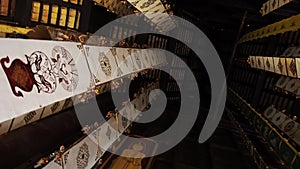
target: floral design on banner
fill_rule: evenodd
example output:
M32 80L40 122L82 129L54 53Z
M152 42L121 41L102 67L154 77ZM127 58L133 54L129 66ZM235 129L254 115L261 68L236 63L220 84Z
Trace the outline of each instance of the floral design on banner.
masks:
M105 52L100 52L99 55L99 60L101 67L102 70L106 76L111 76L112 70L109 59L108 58L104 53Z
M88 165L88 161L90 156L88 146L86 143L83 143L82 146L80 146L76 160L77 162L77 169L85 169Z
M10 63L10 59L8 56L0 60L1 65L6 75L10 85L12 91L15 96L20 97L24 96L22 92L16 90L16 87L25 92L31 92L34 86L37 86L38 93L42 92L50 94L55 92L58 84L61 84L63 88L67 91L71 92L75 90L77 86L79 79L78 72L71 54L64 48L56 45L53 49L51 58L44 53L40 51L36 51L29 55L25 55L27 63L20 59L13 60L9 67L5 66Z
M67 91L71 92L75 90L77 86L77 84L79 80L78 71L75 65L75 62L70 53L65 48L60 46L56 46L52 51L52 55L51 60L55 63L54 70L58 75L58 80L60 84L61 82L62 87Z

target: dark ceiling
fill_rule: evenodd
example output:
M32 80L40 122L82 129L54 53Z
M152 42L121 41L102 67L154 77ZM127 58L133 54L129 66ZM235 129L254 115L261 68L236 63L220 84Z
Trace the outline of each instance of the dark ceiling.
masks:
M257 28L291 16L299 13L300 9L300 5L299 0L295 0L292 2L262 17L259 12L264 2L268 0L208 0L174 0L173 2L175 5L175 10L184 10L188 14L193 15L194 19L196 19L210 28L219 28L228 29L232 28L239 27L240 24L245 11L247 11L246 23L253 28Z
M175 14L177 14L191 18L194 24L196 24L201 30L205 32L215 46L221 57L224 64L226 64L232 54L233 48L238 36L239 29L244 15L245 15L245 22L241 31L241 35L248 32L262 27L289 17L298 14L300 10L300 1L296 0L264 16L262 16L259 12L264 2L268 0L204 0L173 0Z

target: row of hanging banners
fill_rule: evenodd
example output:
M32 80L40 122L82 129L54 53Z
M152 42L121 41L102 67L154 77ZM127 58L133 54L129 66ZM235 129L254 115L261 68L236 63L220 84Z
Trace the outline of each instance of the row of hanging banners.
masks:
M283 6L293 1L294 0L269 0L263 4L260 11L262 15L263 16Z
M86 93L96 86L147 69L167 64L167 60L165 55L161 50L122 48L105 47L81 45L80 43L15 39L0 39L1 48L0 53L0 76L1 108L2 112L0 115L0 134L2 134L61 111L74 105L81 102L79 97Z
M250 56L249 59L250 64L251 68L253 68L267 71L282 75L287 76L294 78L300 78L300 58L288 58L276 57L256 56Z
M43 169L56 169L60 168L67 169L72 169L76 168L80 169L91 168L98 162L105 151L109 150L114 151L112 146L114 143L129 126L133 120L137 119L142 112L138 110L144 110L149 102L142 102L149 99L150 104L160 93L156 90L152 90L157 88L159 85L158 81L147 88L135 99L130 104L126 103L124 107L120 111L119 109L119 114L126 115L126 119L119 115L119 118L114 117L109 119L108 121L97 128L93 131L86 137L76 143L64 152L61 159L55 159L49 162ZM154 97L148 97L151 90ZM146 154L150 156L152 154Z
M166 31L173 30L171 29L175 28L175 24L173 20L169 16L164 5L163 4L160 0L127 0L132 6L143 14L144 14L147 19L148 19L157 26L157 27L165 32ZM132 14L134 13L132 9L126 7L121 1L111 0L94 0L95 3L104 7L112 11L116 12L119 16L123 16L127 15Z
M276 109L272 106L269 107L262 113L257 112L253 107L240 97L234 91L230 89L229 91L229 95L231 99L231 102L241 109L241 112L260 135L269 142L273 149L279 156L283 160L293 169L298 169L300 166L300 154L295 148L288 140L293 140L296 144L300 145L300 133L299 129L300 127L298 123L280 111ZM284 132L287 135L288 139L283 137L280 133ZM276 125L276 128L272 127Z
M263 70L276 73L282 75L288 76L294 78L300 78L300 47L294 46L296 47L288 47L280 57L257 56L249 56L248 61L249 65L250 63L251 68L254 68Z
M264 27L243 35L239 41L239 43L242 43L247 41L251 41L257 39L263 38L274 35L291 31L297 31L300 27L300 14L282 20L281 21L268 25Z

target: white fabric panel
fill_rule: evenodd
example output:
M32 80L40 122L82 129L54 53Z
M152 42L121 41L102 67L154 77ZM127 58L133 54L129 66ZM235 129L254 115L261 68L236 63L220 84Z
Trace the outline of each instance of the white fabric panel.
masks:
M73 106L73 102L72 98L69 98L65 100L62 110L65 110Z
M116 54L117 54L116 56L117 64L120 69L122 73L120 76L123 76L131 73L135 71L133 66L133 62L131 56L129 55L128 48L116 48Z
M278 0L279 2L278 1L278 6L281 7L288 3L292 1L293 0Z
M89 158L87 158L88 160L88 164L86 168L92 168L98 160L97 153L98 148L97 141L93 141L92 138L94 137L89 136L91 137L86 137L82 142L88 146L88 150L87 148L89 154ZM77 160L78 162L78 157Z
M264 65L265 67L264 62L264 58L262 56L258 56L256 57L257 61L258 69L264 70Z
M281 124L289 117L287 116L283 113L278 111L273 117L271 121L273 124L280 128Z
M268 5L270 5L269 1L268 1L264 3L262 7L262 14L263 16L269 13L270 11L270 6Z
M287 72L286 59L284 58L280 58L280 62L282 63L282 75L286 75L287 76L288 75Z
M281 58L275 57L273 58L274 64L275 73L283 75L286 75L287 74L286 69L285 58Z
M86 91L89 85L90 79L88 67L84 55L77 46L81 44L76 43L51 41L25 40L20 39L0 39L1 46L0 57L3 63L0 69L0 83L1 87L0 91L2 95L1 100L2 107L3 112L0 116L0 122L17 117L29 112L48 105L57 101L63 100L76 94ZM9 80L14 82L9 84ZM17 82L14 87L13 83ZM29 83L31 80L32 84Z
M272 72L275 72L274 60L273 57L268 57L268 58L270 65L270 70L268 71Z
M300 78L300 58L296 58L295 61L296 59L296 64L297 74L297 78Z
M138 70L136 71L141 70L142 70L146 68L146 66L145 66L143 61L142 60L142 54L141 50L136 49L132 49L131 56L132 56L132 60L136 69Z
M270 4L270 11L273 11L277 9L278 7L279 9L279 0L271 0L269 6Z
M73 145L70 149L65 152L63 156L64 158L64 165L65 169L72 169L77 168L79 169L90 168L95 165L98 160L103 154L106 151L111 148L111 146L120 136L129 125L135 119L139 116L140 112L135 109L134 106L136 104L140 104L136 106L144 106L141 100L136 99L131 102L127 102L123 108L119 111L120 115L124 115L124 117L127 117L126 121L126 125L125 127L121 116L118 116L118 126L115 118L108 119L107 123L102 124L99 128L90 133L88 137L86 137ZM43 168L48 169L56 169L61 167L61 161L53 160ZM146 90L152 90L156 86L154 86ZM138 98L145 98L144 94ZM158 93L154 94L158 96ZM148 91L144 92L149 93Z
M274 72L274 65L272 57L263 57L264 63L265 67L264 65L266 71Z
M90 69L92 73L100 82L101 83L107 82L115 78L117 78L117 68L116 59L112 53L109 47L88 46L87 46L85 46L86 51L87 55L87 59L89 64Z
M285 90L290 92L293 93L297 93L297 91L300 86L300 80L298 79L290 79L285 88Z
M297 77L296 61L295 58L286 58L286 60L287 72L288 76L295 78Z
M9 129L12 122L12 120L8 120L3 122L0 124L0 135L7 133Z
M267 119L271 120L276 113L278 112L273 106L269 106L264 112L264 115Z
M149 53L151 49L150 50L146 49L142 50L141 51L142 55L140 56L142 56L141 59L146 68L150 68L152 66L150 62L150 60Z
M83 145L83 142L80 142L78 143L70 149L64 153L64 155L65 169L74 169L79 167L77 166L83 166L87 163L86 160L88 156L86 151L82 150L86 147L81 146ZM58 163L55 160L51 162ZM79 164L76 163L78 162ZM77 159L78 157L78 161ZM82 157L79 157L80 156Z
M43 114L44 108L40 108L42 109L39 109L35 111L33 111L18 117L14 119L11 130L13 130L21 127L31 123L40 119L42 112Z
M57 113L62 110L62 109L64 105L65 100L62 100L64 101L56 102L50 105L45 107L44 111L41 118L44 118L53 114Z
M299 128L299 124L291 119L290 118L286 120L281 126L281 130L287 134L287 135L291 137Z

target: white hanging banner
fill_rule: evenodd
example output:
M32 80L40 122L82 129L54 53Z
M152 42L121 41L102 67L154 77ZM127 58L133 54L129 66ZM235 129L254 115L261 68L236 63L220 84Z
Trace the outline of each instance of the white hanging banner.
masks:
M278 113L275 113L271 120L271 122L275 125L280 128L280 125L289 117L283 113L279 111L276 112Z
M113 53L112 52L111 48L107 47L91 46L84 46L84 47L86 51L87 58L90 68L92 75L97 78L96 82L102 83L107 82L115 78L117 78L117 72L118 68L116 63L116 59Z
M268 1L264 3L261 9L262 16L263 16L269 13L270 11L269 1Z
M96 159L97 153L97 144L93 141L92 141L90 137L86 137L74 147L71 148L69 152L65 153L64 154L64 160L66 164L65 165L65 169L69 169L78 168L78 169L91 168L94 166L98 159Z
M297 77L296 61L295 58L286 58L286 62L287 72L288 76L295 78Z
M89 65L89 67L92 73L96 83L99 84L107 82L119 77L123 76L146 69L153 68L151 67L161 65L167 63L166 56L162 51L150 49L121 48L110 47L88 46L84 46L86 52L87 58Z
M132 52L127 48L114 48L116 51L116 55L115 55L117 62L117 64L119 68L122 73L121 75L123 76L131 73L135 71L135 66L134 68L133 62L131 57L133 56L129 55L129 52Z
M150 68L152 66L150 60L150 54L151 48L150 50L146 49L142 49L144 50L141 50L141 54L143 55L140 56L141 60L145 66L146 68Z
M279 8L285 5L286 4L287 4L293 1L294 0L278 0L278 8Z
M263 114L267 119L271 120L273 117L277 112L277 111L273 106L269 106L268 109L267 107Z
M289 118L286 120L284 121L286 122L283 122L280 128L280 129L290 137L292 137L294 133L298 130L299 130L299 124L295 121Z
M33 111L18 117L14 119L11 130L13 130L21 127L31 123L35 121L39 120L44 110L44 108L40 108L42 109L39 109L35 111Z
M88 150L88 146L82 142L79 142L70 149L64 153L63 160L56 160L51 161L51 163L55 163L59 166L63 165L61 164L63 163L65 169L78 168L78 166L82 168L83 168L87 167L88 163L89 154ZM48 165L44 168L48 168L49 165ZM51 165L54 166L56 165ZM58 166L57 168L59 168ZM61 166L60 168L62 168ZM79 157L80 156L82 157Z
M7 133L11 125L12 121L13 120L8 120L6 121L1 123L0 128L0 135Z
M65 110L73 106L73 102L72 98L69 98L65 100L63 105L62 110Z
M285 90L291 93L295 93L296 94L298 89L300 86L300 81L299 79L295 79L291 78L285 87Z
M262 56L258 56L256 57L257 61L257 68L263 70L264 70L264 60Z
M142 50L134 49L132 49L131 52L132 59L134 66L137 70L138 72L138 70L142 70L146 68L146 66L145 66L143 61L142 58L143 55Z
M261 8L261 12L262 16L263 16L283 6L288 3L292 2L294 0L269 0L263 4Z
M297 74L297 78L300 78L300 58L296 58L295 61L296 59L296 64Z
M278 8L279 8L279 0L268 0L270 1L269 4L270 8L270 12Z
M0 69L0 81L1 87L0 91L2 95L1 100L2 108L3 112L0 116L0 122L5 120L14 118L48 105L57 101L63 100L79 93L85 92L89 86L90 79L90 75L86 60L82 51L80 43L67 42L30 40L16 39L0 39L1 46L0 55L1 68Z
M266 71L274 72L274 67L273 58L271 57L263 57L264 61L264 65L266 66L264 66Z
M274 62L274 65L275 73L283 75L287 75L286 65L285 60L285 58L281 58L275 57L273 58Z
M280 60L278 64L282 64L282 75L286 75L287 76L288 75L287 72L286 59L284 58L280 58ZM281 65L276 65L279 66Z
M44 111L41 118L44 118L53 114L57 113L62 110L62 109L64 105L65 100L57 102L56 102L50 105L45 107Z

